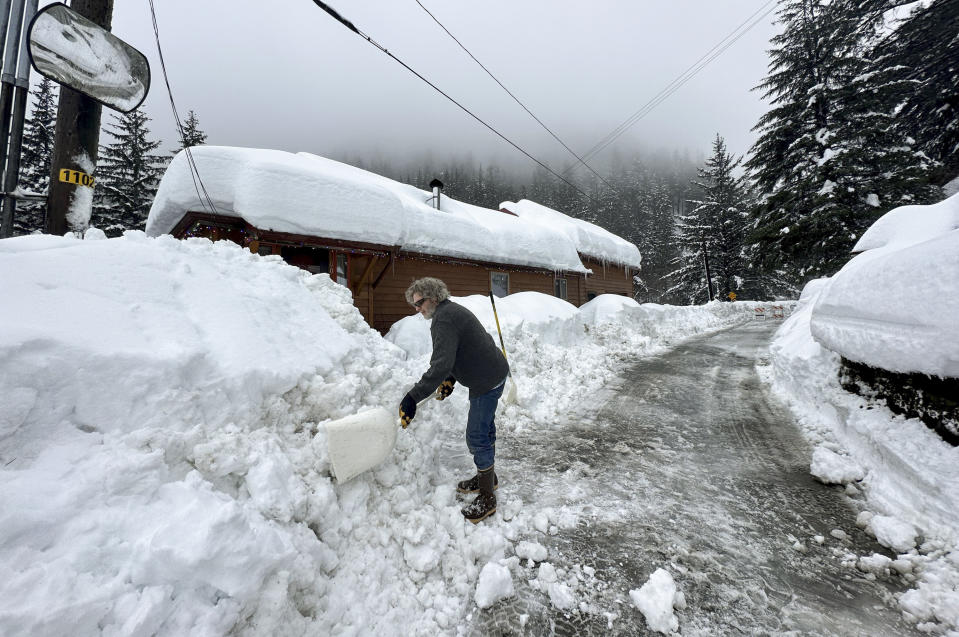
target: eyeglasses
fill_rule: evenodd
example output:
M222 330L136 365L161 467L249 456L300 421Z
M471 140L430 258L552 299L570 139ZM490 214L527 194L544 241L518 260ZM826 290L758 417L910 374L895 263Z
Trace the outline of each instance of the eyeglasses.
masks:
M428 299L424 297L412 303L413 307L417 309L420 309L424 302Z

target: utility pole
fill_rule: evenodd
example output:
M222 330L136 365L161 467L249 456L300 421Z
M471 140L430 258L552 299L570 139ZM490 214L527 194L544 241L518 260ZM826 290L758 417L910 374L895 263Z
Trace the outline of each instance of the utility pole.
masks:
M60 93L53 152L46 224L46 233L60 235L70 230L78 232L84 231L89 222L91 201L84 198L90 195L84 192L82 197L77 197L78 189L87 188L78 184L60 181L59 177L61 169L67 169L92 174L98 157L98 145L102 106L94 99L63 85ZM72 0L70 7L82 16L109 31L112 23L113 0ZM70 223L68 228L68 212L72 212ZM73 204L83 209L70 209Z
M38 0L4 0L0 5L3 14L2 23L4 36L0 96L0 154L3 164L0 168L3 173L2 185L3 189L2 205L0 209L0 239L12 236L16 200L12 194L18 186L20 155L22 148L22 139L29 86L30 67L27 52L26 28L37 11Z
M711 281L711 275L709 266L708 253L705 241L702 241L702 246L704 261L705 272L709 301L714 301L714 296Z

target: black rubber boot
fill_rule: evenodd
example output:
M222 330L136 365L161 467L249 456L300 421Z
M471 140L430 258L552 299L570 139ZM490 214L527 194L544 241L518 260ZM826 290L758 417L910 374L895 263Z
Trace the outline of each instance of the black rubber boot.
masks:
M473 493L477 493L480 491L479 482L480 475L478 473L472 477L472 478L458 482L457 487L457 491L464 494ZM498 488L498 476L494 473L494 490Z
M484 471L479 471L476 477L478 485L479 493L471 504L462 509L462 513L467 520L475 524L496 512L496 497L494 493L495 483L495 474L492 466Z

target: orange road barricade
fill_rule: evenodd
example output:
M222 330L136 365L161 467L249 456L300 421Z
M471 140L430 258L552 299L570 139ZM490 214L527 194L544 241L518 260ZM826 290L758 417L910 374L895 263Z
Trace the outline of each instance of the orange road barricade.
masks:
M765 320L766 316L765 307L755 307L754 310L754 319L761 319Z
M771 307L772 313L771 311L772 318L777 319L784 319L784 306L780 305L776 306L775 305Z

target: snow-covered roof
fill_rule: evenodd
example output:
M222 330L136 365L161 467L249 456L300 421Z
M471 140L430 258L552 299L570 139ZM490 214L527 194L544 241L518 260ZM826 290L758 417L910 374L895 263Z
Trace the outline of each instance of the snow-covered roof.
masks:
M852 360L890 371L908 373L916 372L945 377L959 378L959 297L959 199L959 194L933 205L900 207L889 212L867 229L856 248L865 251L852 259L828 281L812 311L810 325L812 334L823 346Z
M407 251L571 272L587 272L577 252L610 261L639 266L639 251L633 245L593 225L525 201L517 217L442 197L441 212L430 204L432 193L351 166L307 153L294 153L272 150L203 146L191 150L204 187L220 214L240 217L259 229L398 247ZM154 236L170 232L187 211L208 210L198 193L184 151L175 156L161 181L147 223L147 234ZM550 213L553 223L544 223L543 215L524 212L534 206Z
M524 199L518 202L504 201L499 207L518 215L523 221L540 226L560 229L574 244L578 252L585 256L596 258L597 260L632 266L638 268L641 264L641 256L637 247L628 241L596 225L583 220L577 219L529 200Z

